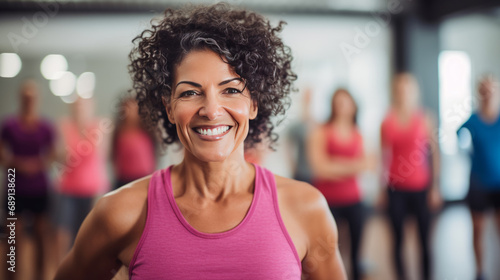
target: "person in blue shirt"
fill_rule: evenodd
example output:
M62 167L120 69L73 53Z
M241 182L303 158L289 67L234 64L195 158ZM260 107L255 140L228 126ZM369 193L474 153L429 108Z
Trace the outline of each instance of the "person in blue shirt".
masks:
M498 81L492 76L487 76L480 80L478 88L478 110L472 114L468 120L460 127L459 132L463 129L467 129L470 133L472 142L470 184L469 192L467 196L467 200L471 213L473 225L473 243L475 255L476 267L476 280L484 279L482 267L483 262L482 258L483 254L482 238L485 226L486 211L493 207L495 211L495 218L498 229L500 233L500 93Z

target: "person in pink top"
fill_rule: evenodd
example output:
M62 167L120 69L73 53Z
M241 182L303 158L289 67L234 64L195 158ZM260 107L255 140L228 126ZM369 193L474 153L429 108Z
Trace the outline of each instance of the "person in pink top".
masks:
M155 169L156 165L155 144L154 135L151 135L144 126L139 115L137 101L132 97L126 97L121 100L119 104L118 113L115 123L115 129L113 133L111 145L112 152L111 156L114 167L115 175L115 183L114 190L128 183L152 173Z
M361 279L361 274L359 262L359 255L365 214L360 187L356 177L363 171L374 167L374 160L364 154L362 137L357 126L357 106L351 94L346 89L338 89L333 95L331 103L331 114L327 122L313 130L308 141L308 154L314 176L313 185L320 190L325 197L336 220L345 220L349 226L351 254L351 279Z
M59 240L62 252L67 252L70 243L72 244L82 222L91 209L95 198L109 189L109 184L106 171L105 156L105 147L109 126L105 125L109 120L95 118L93 114L93 100L78 98L71 106L71 116L60 121L61 147L64 147L63 155L64 160L58 169L59 177L59 191L60 195L59 208L59 222L61 226Z
M131 69L142 115L154 126L161 125L165 144L179 143L186 149L183 161L132 183L101 198L83 224L73 248L58 270L56 279L110 279L121 265L128 266L130 279L302 279L347 279L338 250L336 225L323 195L310 185L275 175L265 168L244 161L244 148L268 139L275 142L271 117L284 114L295 75L291 70L291 53L278 36L282 23L275 27L261 15L224 4L209 6L189 6L176 10L168 9L158 23L138 36L131 56Z
M422 279L430 279L431 271L431 264L429 246L430 212L428 207L437 208L440 202L440 197L438 189L439 177L439 149L432 118L419 107L419 91L416 79L410 73L400 73L395 76L393 82L392 105L381 126L381 134L382 154L384 162L384 183L387 187L387 194L383 195L383 204L387 204L387 208L391 223L394 237L394 263L398 279L407 279L402 258L402 247L405 222L408 214L414 214L418 223L421 253Z

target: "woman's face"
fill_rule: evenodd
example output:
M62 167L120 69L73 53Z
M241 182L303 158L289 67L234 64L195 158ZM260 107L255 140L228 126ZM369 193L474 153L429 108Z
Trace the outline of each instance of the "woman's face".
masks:
M336 117L338 117L344 119L352 119L354 114L356 110L355 105L353 101L349 95L344 91L339 91L335 96L332 101L332 108L335 113Z
M176 125L178 137L186 150L200 160L205 162L222 161L228 157L239 148L243 157L243 143L249 131L249 120L257 117L257 107L251 98L249 91L245 87L244 82L220 56L214 52L207 50L199 50L188 53L175 69L170 101L166 105L167 114L170 122Z
M483 108L489 106L498 106L498 99L500 94L499 89L498 82L495 80L491 78L486 78L481 81L478 90L479 95L480 99L482 102L482 106Z
M36 110L38 103L38 88L35 82L31 81L25 82L22 87L20 92L21 102L21 106L23 111L32 113Z
M405 108L410 107L414 107L418 102L418 91L417 87L416 82L412 77L407 74L401 74L395 77L393 86L394 102L398 105Z

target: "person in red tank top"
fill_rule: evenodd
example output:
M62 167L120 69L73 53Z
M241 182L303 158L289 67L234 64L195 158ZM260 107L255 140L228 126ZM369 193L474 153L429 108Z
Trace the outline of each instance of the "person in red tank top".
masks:
M111 145L111 159L114 165L115 177L114 189L116 189L138 179L148 175L155 171L156 167L155 138L145 127L139 115L137 102L133 96L128 96L121 99L118 106L118 113L115 119L115 128L112 136Z
M276 139L273 120L285 113L295 75L291 68L292 55L279 36L283 22L276 26L259 14L221 3L213 5L191 5L177 9L169 9L148 28L135 38L130 67L141 115L150 127L156 128L165 145L177 144L185 148L182 162L135 181L108 194L99 200L82 225L74 246L59 268L55 279L111 279L122 265L128 267L131 280L146 279L239 279L244 280L291 279L347 279L338 248L336 225L323 195L309 184L278 176L259 166L247 162L244 157L244 150L262 142L274 144Z
M387 187L387 192L381 196L383 205L387 204L387 208L391 223L394 236L394 262L398 279L406 279L401 252L402 248L404 228L404 223L408 214L414 214L418 223L421 252L422 278L429 279L431 274L429 245L430 207L437 208L441 202L438 190L439 158L439 149L437 141L432 137L435 132L432 118L419 107L419 91L416 79L410 73L400 73L395 76L393 82L392 105L381 126L381 140L384 165L384 183Z
M309 157L313 173L313 185L321 191L325 197L336 220L345 219L349 226L351 246L351 257L352 279L360 279L359 254L365 214L360 187L356 178L358 174L367 169L374 167L374 162L371 157L364 156L362 138L356 124L357 106L354 100L348 91L344 89L338 89L333 95L331 103L331 116L327 122L314 130L308 142Z

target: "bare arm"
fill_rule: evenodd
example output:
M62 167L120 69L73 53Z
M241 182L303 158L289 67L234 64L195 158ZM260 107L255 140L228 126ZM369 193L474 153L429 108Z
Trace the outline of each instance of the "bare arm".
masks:
M316 195L316 201L308 212L308 218L305 225L307 230L308 242L307 254L303 260L303 279L311 279L315 280L330 279L347 279L345 270L338 247L338 236L337 227L333 217L323 196L318 191Z
M8 144L1 140L0 141L0 165L6 168L14 168L17 172L27 174L32 174L38 172L42 166L41 161L38 157L17 157L13 155Z
M439 182L440 176L440 153L439 144L436 138L434 137L437 132L436 127L436 123L435 118L431 115L427 115L426 118L428 132L429 138L429 150L431 154L432 162L432 168L433 168L432 172L434 187L437 187Z
M307 183L301 182L278 176L275 176L278 189L278 197L281 216L294 244L302 264L302 279L314 280L331 279L337 279L342 280L347 278L338 248L338 236L336 224L324 197L317 189Z
M387 207L387 196L386 187L389 183L389 175L390 161L392 156L390 147L386 140L384 136L384 124L382 124L380 131L380 141L381 161L380 184L380 190L376 204L377 208L384 209Z
M441 207L442 203L442 199L440 193L439 187L440 179L440 154L439 143L436 137L437 137L436 122L433 116L428 114L426 117L427 126L429 138L429 150L431 154L432 164L432 184L429 195L428 200L430 206L432 210L437 210Z
M111 279L118 270L122 264L129 266L128 260L133 252L144 227L146 208L147 185L149 184L149 178L132 184L138 185L126 187L106 195L100 199L82 224L77 236L73 247L60 266L55 277L56 280L69 279L75 280L84 279ZM127 259L126 264L121 260Z
M6 167L10 165L11 157L4 142L1 139L0 141L0 164L1 166Z
M83 223L75 241L75 244L60 266L55 277L56 280L69 279L111 279L114 275L113 271L118 269L121 265L117 259L119 249L107 226L106 210L106 198L102 198Z
M352 176L357 174L364 170L366 165L364 158L354 159L350 158L336 157L332 158L327 155L325 151L326 143L326 137L322 128L318 126L311 134L307 142L307 147L308 157L314 176L322 178L334 180Z

